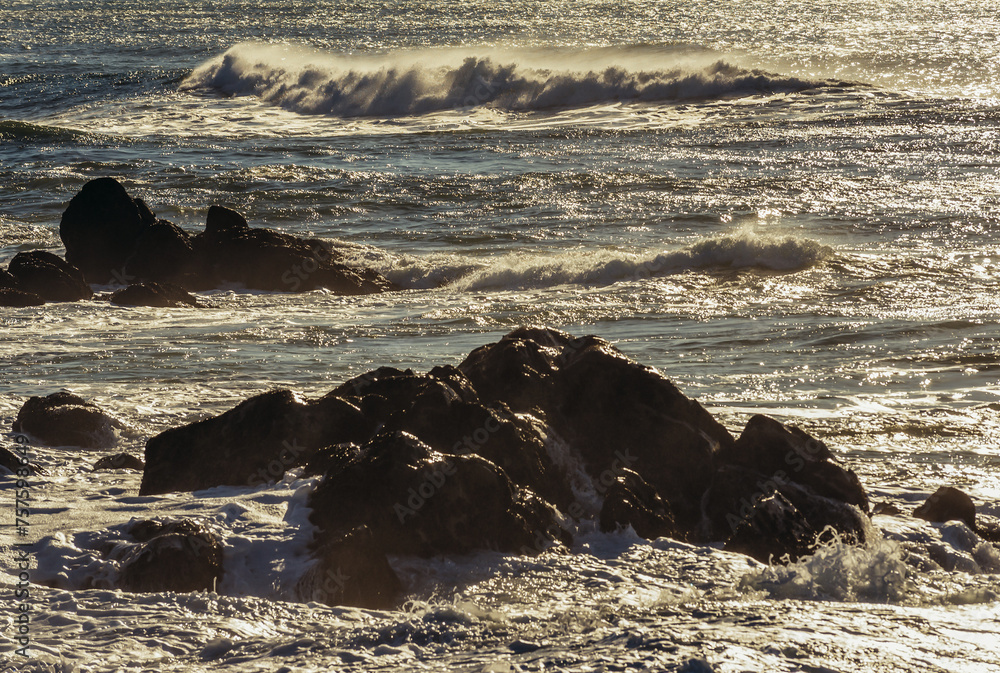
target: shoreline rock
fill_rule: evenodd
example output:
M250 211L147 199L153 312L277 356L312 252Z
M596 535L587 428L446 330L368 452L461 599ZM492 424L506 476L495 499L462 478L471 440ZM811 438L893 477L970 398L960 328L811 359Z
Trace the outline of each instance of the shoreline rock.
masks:
M386 554L428 556L491 549L530 555L571 542L567 521L595 521L604 532L630 525L642 537L667 536L687 542L714 542L764 561L795 560L834 535L847 542L863 543L870 528L868 498L856 474L838 464L828 446L803 431L761 415L752 417L737 440L697 402L685 396L659 371L636 363L599 337L576 338L559 331L535 327L515 330L497 342L474 350L459 367L439 366L424 374L383 367L345 382L320 399L304 400L284 389L259 395L218 416L164 432L147 441L141 495L230 484L257 486L278 479L293 466L323 477L308 497L317 534L313 549L320 564L342 557L358 568L383 568L350 592L337 587L327 597L375 605L393 595L393 579L384 571Z
M118 442L118 433L129 430L124 423L107 414L95 405L69 392L61 391L43 397L35 396L28 399L21 408L12 425L13 432L29 435L43 445L52 446L71 446L89 449L104 449L114 447Z

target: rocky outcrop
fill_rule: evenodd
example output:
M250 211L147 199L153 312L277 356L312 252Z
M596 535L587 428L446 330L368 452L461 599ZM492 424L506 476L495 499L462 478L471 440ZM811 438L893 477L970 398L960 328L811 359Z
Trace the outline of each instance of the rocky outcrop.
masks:
M127 532L137 543L122 556L120 563L119 587L125 591L141 593L169 591L184 592L215 590L217 583L223 578L223 546L221 540L211 532L191 520L184 519L165 523L154 520L139 521L130 526Z
M147 442L142 494L198 489L221 484L258 485L278 478L293 465L323 478L310 497L312 519L322 533L316 542L317 566L357 563L360 583L351 599L361 605L393 595L391 577L380 569L369 583L363 567L383 568L384 554L432 555L488 548L532 554L569 539L563 525L568 519L597 519L602 531L629 526L644 537L667 536L691 542L716 542L763 560L799 557L833 536L861 543L867 536L869 502L857 476L837 463L831 449L805 432L764 416L754 416L736 440L699 403L686 397L658 371L631 361L607 341L594 337L577 338L546 328L523 328L473 352L459 367L436 367L426 374L384 367L347 381L317 401L300 400L288 391L276 391L250 399L223 415L162 433ZM217 231L244 230L236 214L220 212L213 227ZM346 587L327 593L346 601Z
M322 241L301 238L264 228L251 228L242 215L219 205L209 208L205 231L193 236L170 222L157 218L142 200L130 197L122 185L112 178L101 178L87 183L71 201L63 215L60 230L68 261L80 268L90 283L155 283L173 284L192 291L214 289L226 285L240 285L249 289L289 292L298 292L324 288L339 294L366 294L394 289L394 285L374 270L349 267L337 261L337 252Z
M0 306L6 307L19 308L38 306L45 304L45 300L36 294L10 288L0 288Z
M26 293L34 294L46 301L59 302L66 302L90 299L93 295L80 270L56 255L46 251L35 250L18 253L8 265L8 273L17 281L16 289Z
M96 406L71 393L60 391L44 397L31 397L21 408L12 427L13 431L31 436L39 443L50 446L72 446L92 449L111 448L117 444L119 433L128 429L125 424L104 412Z
M204 306L195 297L178 286L167 283L149 282L148 283L134 284L113 293L110 299L111 303L122 306L170 307L193 307L200 308Z
M959 520L965 522L971 530L976 530L976 510L975 505L970 496L955 487L944 486L939 488L921 505L913 512L913 516L932 522L945 522L951 520Z
M403 589L403 584L389 563L384 551L376 542L369 528L361 527L342 536L324 540L316 552L316 562L301 578L295 590L300 600L321 603L332 606L345 605L370 609L388 609L394 607Z

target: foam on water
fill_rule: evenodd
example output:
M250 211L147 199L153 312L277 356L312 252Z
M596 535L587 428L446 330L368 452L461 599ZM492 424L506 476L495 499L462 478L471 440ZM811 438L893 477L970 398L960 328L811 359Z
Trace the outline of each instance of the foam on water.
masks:
M193 72L181 87L188 90L210 89L229 95L252 95L295 112L343 117L418 115L434 111L486 105L504 110L524 111L586 106L611 101L689 101L796 92L824 86L844 86L838 82L804 79L737 67L720 60L706 66L688 65L689 56L669 58L654 66L644 57L638 70L631 67L637 58L627 50L616 53L603 52L598 60L586 53L548 53L544 59L517 53L482 56L473 51L426 51L359 57L262 44L238 44Z
M444 286L461 291L536 289L570 284L585 285L606 285L622 281L637 280L694 270L720 271L754 269L785 272L801 270L819 264L834 254L834 249L813 240L740 231L728 235L709 237L678 250L652 254L593 250L571 251L548 255L511 253L484 261L480 258L433 255L421 258L410 255L396 255L370 249L355 248L348 251L348 260L356 264L374 266L391 280L406 288L424 288Z

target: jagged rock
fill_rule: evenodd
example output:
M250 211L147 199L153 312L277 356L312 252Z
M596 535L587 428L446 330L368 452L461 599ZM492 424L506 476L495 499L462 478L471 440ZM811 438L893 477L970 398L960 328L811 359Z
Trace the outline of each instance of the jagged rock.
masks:
M784 425L774 419L758 414L749 420L739 438L732 446L722 449L716 457L717 463L743 467L779 481L790 481L808 486L817 494L858 506L864 512L869 512L869 502L860 481L855 473L840 466L829 449L825 444L797 427Z
M387 553L429 556L445 553L464 553L479 549L542 551L546 545L539 543L538 534L553 530L556 542L566 535L558 525L554 511L526 493L518 490L498 467L477 455L451 456L435 451L412 435L396 432L379 434L364 445L342 453L340 462L331 466L308 500L313 511L311 519L327 536L336 539L364 525L371 529L376 544Z
M18 280L8 271L4 269L0 269L0 290L7 289L17 290L19 286Z
M608 486L599 516L600 530L607 532L630 525L637 534L648 539L655 539L661 537L670 537L682 539L686 536L676 526L668 503L659 496L655 489L632 470L623 469L621 474Z
M32 397L22 406L12 427L13 431L29 435L39 442L49 446L75 446L94 449L114 447L118 442L118 432L128 430L125 424L102 411L96 406L71 393L60 391L44 397Z
M81 270L88 282L103 284L120 281L127 260L144 230L155 222L155 216L141 200L131 198L122 185L112 178L100 178L87 182L70 202L61 219L60 235L66 250L66 260Z
M214 206L210 209L205 232L195 237L193 243L205 275L201 282L217 287L225 283L238 283L248 288L273 291L298 292L326 288L338 294L353 295L386 291L395 288L388 280L373 270L352 268L336 262L332 250L321 241L303 239L264 228L250 228L241 214L219 206Z
M300 580L297 587L297 593L301 600L321 603L332 606L345 605L370 609L388 609L394 607L403 587L399 577L391 567L383 550L377 545L369 528L363 526L348 533L342 537L323 542L316 553L317 562Z
M640 474L668 503L681 529L693 529L700 518L700 498L711 481L715 451L733 444L733 438L702 406L684 395L656 370L634 363L607 342L594 336L577 339L559 331L535 327L516 330L497 343L476 350L459 366L484 398L503 401L516 410L531 410L541 414L581 455L591 476L597 479L615 460Z
M139 284L134 284L113 293L110 299L111 303L122 306L177 307L204 307L194 296L177 286L168 283L148 282Z
M223 577L223 546L217 536L189 519L165 523L153 520L139 521L129 528L128 534L139 543L129 550L121 559L119 585L125 591L146 593L166 591L185 592L214 590L218 581Z
M47 301L60 302L76 301L90 298L94 295L79 269L52 253L39 250L18 253L8 265L8 271L17 281L19 290L37 295Z
M827 498L812 495L805 501L807 508L804 512L781 492L773 492L768 495L757 499L725 544L725 550L746 554L764 563L793 561L814 551L817 545L831 540L835 535L845 542L857 544L864 543L867 538L867 528L865 517L856 507Z
M976 509L971 497L962 491L953 487L941 487L913 512L914 516L932 522L943 522L951 520L960 520L965 522L972 530L976 530Z
M281 478L287 469L302 464L319 448L340 442L364 441L374 429L355 406L331 394L308 404L287 390L277 390L251 398L228 412L185 426L168 430L148 440L145 449L145 468L139 494L156 494L174 491L192 491L220 485L260 485Z
M7 288L0 288L0 306L16 308L30 307L44 305L45 301L42 297L34 293L24 292L20 290Z
M425 376L390 368L381 368L345 383L332 392L355 402L375 426L387 432L400 431L411 433L437 451L454 455L476 454L501 467L515 484L528 488L558 506L568 508L572 501L572 494L562 473L554 464L545 447L544 439L530 421L517 417L503 402L495 402L490 406L482 405L472 383L455 367L437 367Z
M863 540L866 528L858 519L869 510L868 499L856 475L837 464L828 447L800 429L784 425L765 416L757 415L752 418L735 444L720 451L715 460L720 464L702 500L702 521L697 530L700 539L726 541L727 547L749 554L761 560L786 556L797 557L811 549L817 536L829 525L847 540Z
M145 465L143 461L138 458L127 453L121 453L110 456L103 457L96 462L93 467L93 471L102 471L124 469L142 471Z
M14 474L22 465L21 458L6 448L1 446L0 447L0 467L4 468Z

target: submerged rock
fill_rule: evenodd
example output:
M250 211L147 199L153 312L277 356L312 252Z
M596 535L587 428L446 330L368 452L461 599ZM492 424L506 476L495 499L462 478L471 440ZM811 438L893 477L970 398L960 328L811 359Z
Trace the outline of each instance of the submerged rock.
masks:
M932 522L945 522L951 520L957 520L964 521L972 530L976 530L976 510L975 505L970 496L955 487L941 487L913 512L913 516Z
M167 283L149 282L138 284L133 284L112 294L110 298L111 303L122 306L177 307L204 307L195 297L178 286Z
M96 462L93 467L93 471L104 471L122 469L140 471L144 469L145 463L140 459L128 453L121 453L110 456L103 457Z
M46 251L35 250L18 253L8 265L8 273L17 280L17 289L23 292L32 293L47 301L65 302L89 299L94 295L80 270L56 255Z
M60 391L44 397L31 397L21 408L12 427L13 431L29 435L40 443L50 446L73 446L92 449L111 448L117 444L119 432L128 430L125 424L104 412L96 406L71 393Z

